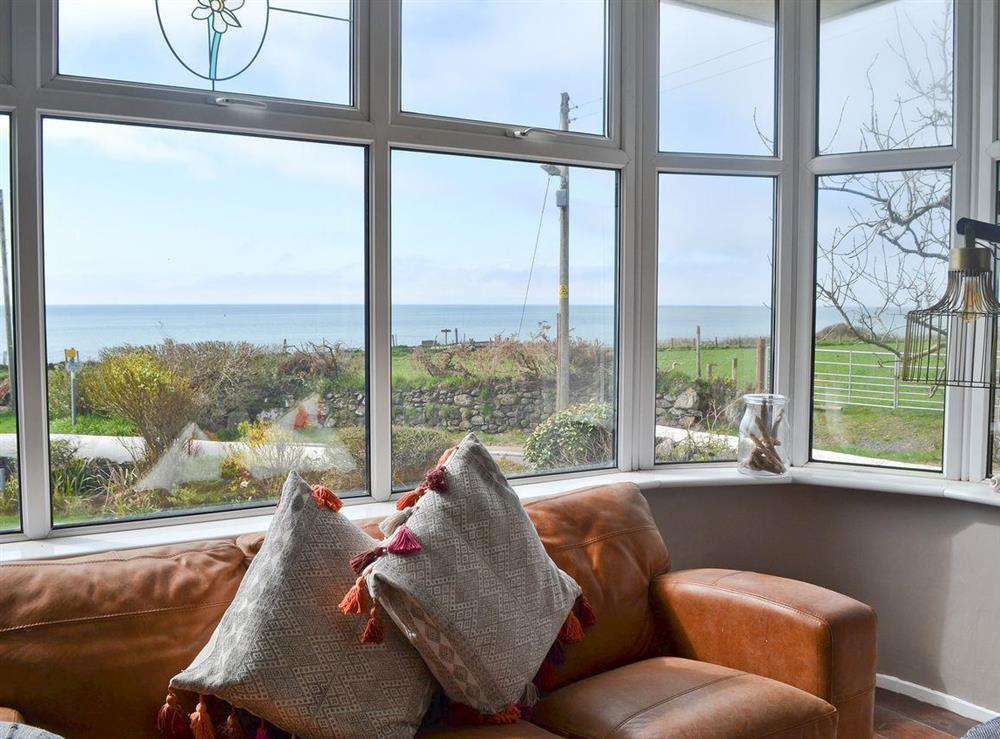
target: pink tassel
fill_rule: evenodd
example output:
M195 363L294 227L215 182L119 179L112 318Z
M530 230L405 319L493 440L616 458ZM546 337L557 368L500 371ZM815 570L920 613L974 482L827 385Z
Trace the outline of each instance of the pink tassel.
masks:
M387 553L405 556L422 550L422 544L409 527L405 524L398 527L394 537L386 548Z
M352 568L356 574L360 575L368 566L374 562L386 552L385 547L379 546L354 556L350 562Z
M443 466L439 466L429 471L426 475L422 485L429 489L433 490L438 493L447 492L447 481L445 471Z
M254 739L270 739L269 732L265 723L262 718L256 732Z

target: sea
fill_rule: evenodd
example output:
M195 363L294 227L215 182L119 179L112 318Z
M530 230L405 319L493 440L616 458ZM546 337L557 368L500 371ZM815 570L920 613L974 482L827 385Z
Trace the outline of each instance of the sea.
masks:
M157 344L168 338L181 343L211 340L243 341L272 346L295 346L310 342L341 342L348 347L361 348L365 342L365 308L360 305L234 305L49 305L46 312L48 362L62 361L65 349L76 349L81 360L97 359L103 349L124 344L137 345ZM418 346L425 342L486 341L499 335L527 339L541 334L555 339L557 307L545 305L397 305L392 308L392 342L398 346ZM699 326L703 341L770 335L771 311L767 306L669 306L658 307L657 340L692 340ZM613 307L605 305L573 305L570 310L571 336L611 344L616 336ZM816 325L825 326L840 321L832 309L820 308Z

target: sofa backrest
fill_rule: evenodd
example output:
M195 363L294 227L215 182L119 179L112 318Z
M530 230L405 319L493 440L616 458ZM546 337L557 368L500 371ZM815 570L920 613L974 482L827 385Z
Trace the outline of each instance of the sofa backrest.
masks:
M87 557L0 565L0 705L20 710L29 722L74 739L95 739L116 736L156 738L155 718L170 678L189 664L207 640L235 594L250 558L260 548L262 533L238 538L109 553ZM584 641L567 647L567 661L555 671L559 685L650 655L656 648L648 591L650 577L668 569L668 555L642 495L634 485L605 485L530 502L525 506L554 562L578 580L598 616ZM365 527L373 531L377 522L368 521Z
M245 555L232 541L220 540L118 552L68 559L0 565L0 705L20 710L26 721L72 739L107 739L111 737L157 737L155 719L171 677L197 655L233 598L245 571Z

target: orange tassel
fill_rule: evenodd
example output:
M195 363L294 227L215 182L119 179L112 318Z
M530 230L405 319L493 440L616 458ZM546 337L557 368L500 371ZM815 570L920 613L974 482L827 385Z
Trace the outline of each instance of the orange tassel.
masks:
M558 634L558 640L564 644L572 644L578 642L583 639L585 635L580 622L574 613L570 611L565 620Z
M457 449L457 445L456 447L452 447L444 451L441 456L440 456L436 466L441 467L447 462Z
M165 701L158 714L157 721L157 728L161 735L167 739L189 739L192 735L188 717L179 705L173 691L168 691Z
M419 487L407 493L396 501L396 506L397 510L403 510L410 507L415 506L426 490Z
M575 609L579 620L583 627L588 627L593 626L596 622L596 615L586 596L581 594L577 601Z
M501 711L484 717L485 723L496 725L516 723L521 717L520 709L515 704L510 704Z
M383 625L381 619L375 606L370 609L370 614L361 638L361 643L381 643L383 640Z
M206 705L204 696L200 695L198 704L195 710L190 716L191 721L190 726L194 739L215 739L215 732L213 724Z
M340 510L344 505L342 500L328 488L322 485L315 484L311 486L312 496L314 500L319 507L326 507L335 512Z
M338 607L342 613L349 615L361 615L368 609L368 596L363 577L359 579L343 598Z

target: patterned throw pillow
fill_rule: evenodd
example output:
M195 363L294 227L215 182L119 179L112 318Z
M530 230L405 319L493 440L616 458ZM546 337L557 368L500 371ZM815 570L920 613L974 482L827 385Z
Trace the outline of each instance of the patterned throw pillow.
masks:
M312 488L295 472L289 475L263 545L251 563L235 597L209 641L189 667L172 679L169 688L213 696L291 733L316 739L331 737L413 737L437 687L419 656L395 627L386 624L380 644L359 644L363 624L338 610L339 597L356 581L349 560L377 543L338 512L341 502L325 488ZM161 733L181 736L189 729L176 696L171 694L160 714ZM199 723L215 724L214 700L201 699L189 722L195 736L212 736L212 732L198 729ZM235 714L222 722L240 721ZM226 729L219 725L219 735L227 736Z
M356 568L365 575L354 590L372 602L370 622L377 622L383 608L414 645L452 702L460 705L463 719L496 723L515 721L520 714L518 704L530 703L531 682L550 650L584 636L573 608L581 592L578 584L551 561L520 501L486 448L471 433L417 490L401 499L401 506L416 505L394 516L385 530L396 527L385 544L354 560Z

